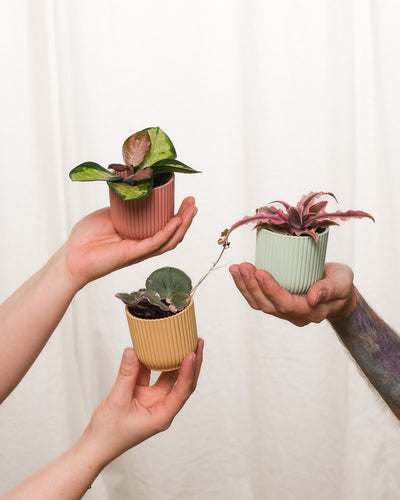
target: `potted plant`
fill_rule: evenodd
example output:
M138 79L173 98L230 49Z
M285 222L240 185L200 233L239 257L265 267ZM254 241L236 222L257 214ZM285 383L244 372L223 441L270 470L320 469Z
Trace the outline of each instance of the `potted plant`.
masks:
M353 218L361 218L368 217L374 221L373 217L366 212L349 210L345 212L340 211L326 212L328 201L315 201L324 194L330 196L337 200L334 194L325 192L311 192L302 196L295 207L283 201L270 202L279 204L283 207L276 207L270 204L256 210L255 215L245 217L222 232L218 243L223 245L218 261L230 243L228 239L233 230L248 223L254 223L257 230L255 264L257 268L265 269L274 277L279 284L293 294L305 295L312 284L322 278L329 232L329 228L339 224L334 220L339 219L343 221Z
M134 348L139 359L150 369L161 371L168 371L178 369L187 353L196 351L198 341L193 296L194 291L191 280L183 271L172 267L163 267L153 272L147 279L144 288L132 293L117 293L116 297L124 302L127 319Z
M163 228L174 215L174 172L189 173L199 172L176 159L176 151L169 137L158 127L149 127L130 136L123 142L122 153L125 164L110 164L107 169L97 163L90 161L82 163L70 171L69 176L74 181L104 181L108 183L110 199L111 218L115 228L123 238L137 239L147 238Z

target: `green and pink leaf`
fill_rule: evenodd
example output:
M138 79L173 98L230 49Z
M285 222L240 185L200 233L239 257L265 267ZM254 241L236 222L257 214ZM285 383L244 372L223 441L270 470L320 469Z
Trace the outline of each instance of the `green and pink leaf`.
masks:
M151 145L149 134L145 129L132 135L127 138L123 143L122 152L125 163L129 166L135 167L141 164L146 154L149 150Z

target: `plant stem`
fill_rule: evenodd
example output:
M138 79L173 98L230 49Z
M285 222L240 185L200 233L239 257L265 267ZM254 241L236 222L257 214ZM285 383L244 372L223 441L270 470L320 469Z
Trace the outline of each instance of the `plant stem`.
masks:
M194 288L193 287L190 293L193 296L195 292L199 286L214 269L220 260L225 250L229 247L229 243L226 241L223 245L223 247L217 259L212 265L208 272L201 278Z

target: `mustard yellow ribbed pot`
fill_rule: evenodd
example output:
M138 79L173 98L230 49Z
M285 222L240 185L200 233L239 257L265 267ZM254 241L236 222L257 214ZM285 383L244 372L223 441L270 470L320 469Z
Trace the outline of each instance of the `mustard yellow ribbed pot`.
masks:
M295 236L280 234L264 229L257 229L255 266L259 269L264 269L270 273L281 286L293 294L301 295L305 295L312 284L321 279L323 275L326 253L329 231L329 227L319 235L317 244L311 236Z
M160 371L169 371L177 369L181 366L183 360L188 353L196 351L198 339L194 305L193 298L191 298L189 305L184 309L175 315L159 319L144 319L133 316L129 311L128 307L125 308L133 345L137 356L149 369Z

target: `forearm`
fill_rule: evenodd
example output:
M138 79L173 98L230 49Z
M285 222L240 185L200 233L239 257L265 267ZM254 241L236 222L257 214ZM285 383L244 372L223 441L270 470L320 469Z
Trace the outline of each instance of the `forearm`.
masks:
M41 351L64 314L77 289L65 266L64 252L61 248L37 273L30 278L10 297L0 307L0 402L4 400L20 381Z
M106 464L100 462L90 447L86 443L83 437L77 442L71 448L18 485L10 491L0 498L3 500L24 500L29 498L29 500L76 500L81 499Z
M350 315L343 319L336 321L330 321L333 327L353 358L357 363L368 379L386 402L395 415L400 419L400 338L397 333L386 324L368 305L361 296Z

